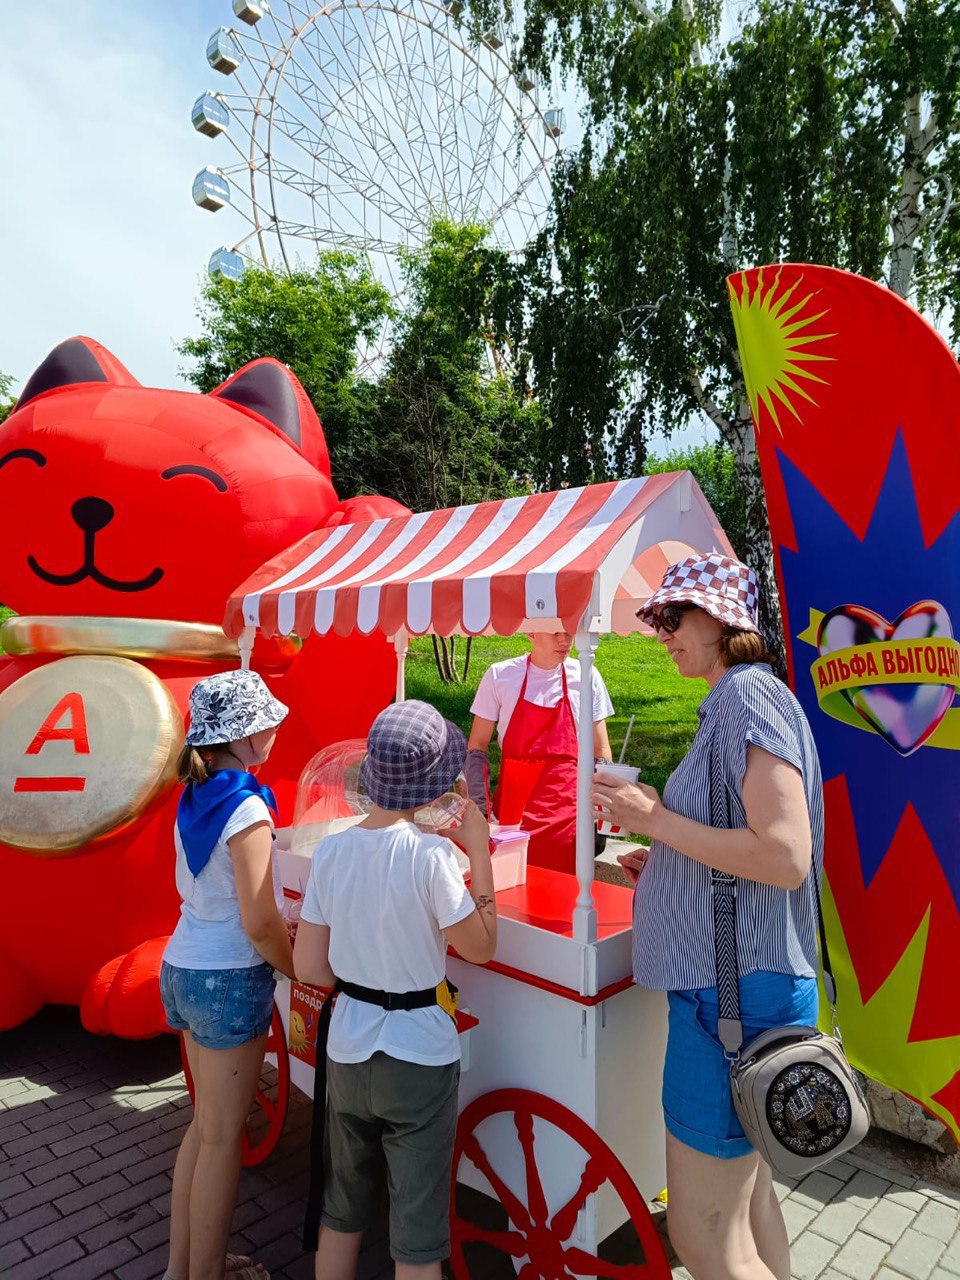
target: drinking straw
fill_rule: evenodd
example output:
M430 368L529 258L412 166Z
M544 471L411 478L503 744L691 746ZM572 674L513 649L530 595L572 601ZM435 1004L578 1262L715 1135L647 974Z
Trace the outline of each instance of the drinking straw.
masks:
M622 765L625 754L634 722L635 715L631 715L627 728L617 763Z

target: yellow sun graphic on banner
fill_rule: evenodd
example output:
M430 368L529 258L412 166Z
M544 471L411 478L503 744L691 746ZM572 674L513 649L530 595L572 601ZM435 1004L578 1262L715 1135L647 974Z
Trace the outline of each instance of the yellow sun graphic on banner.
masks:
M837 335L830 333L808 332L827 312L810 313L815 292L794 301L803 276L779 293L780 272L766 285L762 268L757 274L755 289L751 295L747 273L739 276L740 295L728 280L728 288L747 392L755 423L759 426L759 403L763 402L779 432L783 433L779 414L784 407L802 424L798 406L801 399L816 406L817 402L804 386L802 382L828 384L808 366L836 359L807 349Z

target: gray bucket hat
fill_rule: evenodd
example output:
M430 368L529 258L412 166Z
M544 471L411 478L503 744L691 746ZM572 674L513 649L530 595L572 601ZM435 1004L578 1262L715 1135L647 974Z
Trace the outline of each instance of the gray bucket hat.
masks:
M238 741L262 730L278 727L290 710L272 695L259 674L250 670L228 670L200 680L190 692L190 728L185 740L187 745L204 746Z
M417 699L393 704L380 713L371 727L367 740L367 753L361 765L361 782L370 799L380 807L392 810L406 810L428 804L446 792L462 771L467 751L466 739L462 731L429 705Z

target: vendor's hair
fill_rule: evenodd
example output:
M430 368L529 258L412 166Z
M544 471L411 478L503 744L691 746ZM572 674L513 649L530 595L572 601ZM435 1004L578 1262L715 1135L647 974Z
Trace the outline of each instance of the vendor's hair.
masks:
M185 744L180 752L177 763L177 776L180 784L194 783L201 784L207 781L210 776L207 761L195 745ZM208 753L214 750L220 749L229 744L209 744L205 749Z
M773 659L768 652L762 636L757 632L744 630L728 626L724 630L719 642L720 657L725 667L731 667L742 664L772 663Z

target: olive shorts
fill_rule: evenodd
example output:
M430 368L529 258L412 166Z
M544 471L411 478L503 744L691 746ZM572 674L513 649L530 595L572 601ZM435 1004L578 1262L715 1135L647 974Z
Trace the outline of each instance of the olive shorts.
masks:
M323 1224L342 1233L361 1232L374 1224L381 1199L384 1162L389 1196L391 1256L395 1262L421 1264L446 1259L450 1250L449 1224L452 1160L458 1110L459 1062L438 1066L409 1063L379 1052L360 1063L338 1063L328 1058L326 1125L324 1139L324 1195Z

